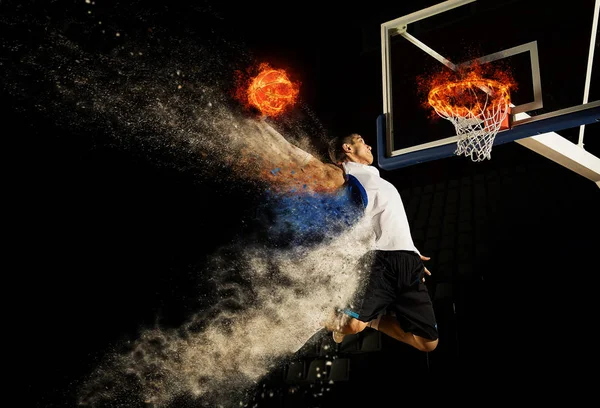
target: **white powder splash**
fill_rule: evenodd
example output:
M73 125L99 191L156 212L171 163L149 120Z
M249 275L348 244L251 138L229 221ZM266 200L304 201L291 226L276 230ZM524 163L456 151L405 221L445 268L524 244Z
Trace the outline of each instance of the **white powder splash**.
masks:
M245 406L255 387L268 373L297 352L319 329L335 308L344 307L351 301L365 274L366 260L362 258L371 242L372 236L365 223L358 223L354 227L330 240L327 244L287 250L248 248L237 247L239 258L220 258L216 253L213 278L219 291L227 294L210 310L201 311L176 330L156 328L143 332L138 340L129 345L129 350L116 352L95 372L82 390L81 405L97 407L106 404L127 404L139 398L158 407L173 406L174 402L191 401L197 406L219 406L224 407ZM243 282L232 280L231 276L241 277Z
M277 147L269 142L233 102L230 92L234 70L242 70L255 61L242 47L217 36L205 38L203 44L182 36L167 35L168 30L154 24L156 16L140 10L130 22L131 32L120 27L117 8L112 15L95 9L96 2L81 1L73 11L59 9L67 2L51 2L46 5L48 14L29 12L27 1L16 6L14 13L2 14L1 26L8 33L0 43L12 63L2 60L1 80L3 91L81 138L94 138L94 143L142 154L158 166L167 166L198 177L230 183L236 179L253 182L258 189L265 187L264 170L277 165ZM155 406L195 406L228 407L244 405L250 393L263 377L297 351L318 330L336 307L345 307L361 284L365 266L360 262L372 238L369 229L361 222L316 244L282 249L254 241L237 241L213 257L211 270L202 271L203 278L211 279L217 291L216 302L205 310L200 310L178 329L153 328L141 332L137 341L116 346L81 385L78 405L94 407ZM303 114L285 119L286 138L319 158L311 140L323 137L320 124L307 108ZM57 8L63 15L57 20Z

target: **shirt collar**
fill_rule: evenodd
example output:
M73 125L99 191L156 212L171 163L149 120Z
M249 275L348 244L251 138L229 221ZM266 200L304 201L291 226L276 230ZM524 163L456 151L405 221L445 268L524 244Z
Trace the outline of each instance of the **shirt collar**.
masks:
M372 173L379 174L379 172L377 168L372 165L367 165L365 164L348 161L343 163L344 167L350 169L356 169L354 170L360 169L364 169L364 170L372 172Z

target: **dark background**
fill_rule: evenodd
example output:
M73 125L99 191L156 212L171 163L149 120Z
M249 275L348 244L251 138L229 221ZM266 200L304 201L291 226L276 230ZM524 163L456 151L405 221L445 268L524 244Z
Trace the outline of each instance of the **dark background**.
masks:
M34 113L34 95L2 95L5 145L17 142L17 149L5 149L12 191L4 196L12 210L7 213L9 253L17 258L6 272L14 283L4 285L10 316L16 316L17 370L13 377L26 388L19 406L60 407L71 405L69 386L90 371L107 348L159 319L175 325L198 306L203 284L195 273L208 255L244 230L245 211L223 214L222 209L239 198L248 198L239 190L208 181L199 182L190 174L154 164L141 155L72 135L52 118ZM495 147L492 160L478 164L456 157L381 173L401 190L418 248L432 257L428 267L434 273L428 283L438 309L441 339L439 349L425 357L393 343L384 342L385 357L371 355L371 364L357 363L354 388L381 397L398 396L398 380L411 372L423 377L423 391L433 393L445 386L457 399L466 398L476 390L491 386L499 396L512 396L523 391L534 397L549 397L548 389L535 388L531 381L541 381L555 393L586 392L586 379L582 367L594 371L596 304L598 264L600 189L594 183L517 144L511 143ZM245 44L259 58L289 67L302 81L303 102L311 107L328 133L360 132L375 147L376 119L381 112L380 23L427 6L415 0L386 10L373 5L303 3L286 5L274 2L231 4L187 4L179 2L143 4L161 11L163 26L176 31L195 24L194 7L208 7L220 17L210 20L221 33ZM51 11L15 7L10 11L37 18L62 7L61 2L52 2ZM597 143L598 129L596 124L585 133L590 145ZM98 2L98 7L121 7L129 13L136 9L114 2ZM11 65L9 49L1 61ZM90 129L90 134L101 134L103 129Z

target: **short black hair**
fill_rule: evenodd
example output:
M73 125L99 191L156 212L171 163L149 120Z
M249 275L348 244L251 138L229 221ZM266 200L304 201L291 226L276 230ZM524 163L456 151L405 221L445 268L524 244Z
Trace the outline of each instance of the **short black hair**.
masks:
M356 133L352 133L342 136L338 136L331 139L329 143L328 150L330 160L335 164L338 164L344 161L346 157L343 149L343 145L347 143L352 143L352 138L359 135Z

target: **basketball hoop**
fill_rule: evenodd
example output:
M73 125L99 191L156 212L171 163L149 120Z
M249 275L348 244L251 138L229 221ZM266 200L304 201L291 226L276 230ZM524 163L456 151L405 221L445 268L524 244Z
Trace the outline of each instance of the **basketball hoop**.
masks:
M471 78L459 81L446 83L431 89L428 95L428 101L439 116L450 121L454 125L458 137L456 154L469 157L476 162L491 158L491 151L496 134L502 129L508 128L508 114L510 110L510 102L509 85L495 80Z

